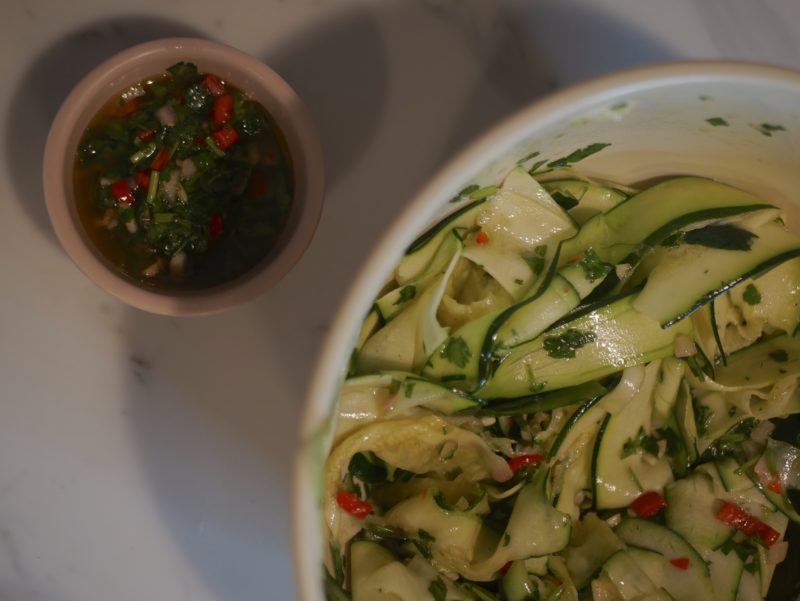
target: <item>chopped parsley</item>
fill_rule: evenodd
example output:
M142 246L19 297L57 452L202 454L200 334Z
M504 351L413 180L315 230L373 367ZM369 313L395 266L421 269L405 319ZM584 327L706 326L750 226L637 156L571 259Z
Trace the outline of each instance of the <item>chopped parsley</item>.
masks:
M413 393L413 390L417 382L414 380L405 380L403 383L404 396L407 398L411 397Z
M548 355L553 358L575 358L577 350L590 343L596 340L596 335L592 331L582 332L576 329L569 328L562 334L558 336L549 336L544 339L543 346Z
M508 546L511 542L511 535L507 532L505 532L503 538L503 547Z
M383 483L387 480L387 470L384 463L379 459L370 453L362 453L360 452L353 455L348 466L348 471L352 477L360 480L366 484L371 485Z
M392 304L397 305L410 301L416 296L416 285L407 285L400 289L398 299Z
M781 349L777 349L769 353L769 357L776 362L783 363L787 362L789 359L788 354L785 350Z
M431 581L431 583L428 589L435 601L446 601L447 587L445 583L441 577L437 577L436 580Z
M428 542L435 542L435 537L425 530L423 529L419 529L418 532L419 539Z
M424 558L428 560L432 559L432 554L429 545L421 541L417 540L412 540L412 542L419 552Z
M606 276L609 272L612 266L601 259L593 249L589 247L577 264L583 271L587 280L593 282Z
M449 338L441 353L441 357L459 367L464 368L472 356L472 352L464 339L459 336Z
M728 126L729 124L724 118L720 117L714 117L706 119L706 122L715 127L720 126Z
M635 438L628 438L623 445L623 449L621 455L621 459L634 454L641 450L643 452L654 456L658 456L658 447L656 438L651 435L647 435L642 425Z
M752 306L756 305L760 303L762 299L761 295L759 291L753 283L748 284L743 293L742 297L744 301L748 304Z
M684 234L683 239L686 243L696 245L725 250L747 251L750 249L753 239L757 237L756 234L732 224L712 224L704 227L688 231Z
M555 160L548 163L548 167L552 168L559 167L564 167L576 162L580 161L602 150L610 145L610 143L594 143L576 150L564 157Z

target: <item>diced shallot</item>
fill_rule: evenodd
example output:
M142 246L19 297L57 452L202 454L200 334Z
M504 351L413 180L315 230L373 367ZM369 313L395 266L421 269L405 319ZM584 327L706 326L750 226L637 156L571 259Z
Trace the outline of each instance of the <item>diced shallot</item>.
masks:
M194 162L190 159L186 159L180 162L180 166L181 170L180 175L181 179L185 180L193 176L196 172L197 168Z
M149 278L155 277L161 270L161 266L159 261L156 261L149 266L143 270L142 275Z
M163 187L165 195L170 204L173 204L176 198L178 189L179 182L179 178L180 174L177 170L172 170L169 179L163 183Z
M177 117L174 108L168 104L163 106L156 110L154 114L162 126L174 126L176 122Z
M135 220L130 220L125 223L126 229L127 229L129 233L134 234L137 232L138 228L137 224Z
M187 254L183 251L179 251L172 256L170 260L170 273L174 276L178 276L184 274L187 257Z

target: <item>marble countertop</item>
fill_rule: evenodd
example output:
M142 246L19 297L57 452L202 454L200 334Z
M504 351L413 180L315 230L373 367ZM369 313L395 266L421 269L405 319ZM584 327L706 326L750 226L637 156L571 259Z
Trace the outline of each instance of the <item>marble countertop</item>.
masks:
M0 239L0 598L16 601L192 600L199 601L281 601L295 598L290 556L291 469L305 390L319 345L360 262L409 198L446 159L489 126L552 89L631 65L695 58L730 58L800 67L800 2L789 0L249 0L206 1L4 0L0 9L0 222L4 231ZM41 155L49 124L62 99L83 74L114 51L148 39L178 35L202 36L231 44L264 60L285 77L307 102L322 134L329 176L326 206L316 238L300 264L273 291L246 306L212 317L173 320L130 309L97 289L78 272L59 247L47 219L40 186Z

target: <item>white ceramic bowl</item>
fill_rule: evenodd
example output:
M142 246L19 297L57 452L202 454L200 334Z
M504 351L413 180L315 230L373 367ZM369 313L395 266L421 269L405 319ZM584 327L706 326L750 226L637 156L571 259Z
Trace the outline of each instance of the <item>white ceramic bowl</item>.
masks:
M790 208L789 225L799 228L800 182L800 73L767 66L719 62L699 62L663 65L622 72L567 89L535 103L500 124L455 158L422 190L375 249L340 310L321 355L309 393L295 475L294 541L297 588L302 601L322 601L321 471L327 452L335 399L361 320L406 247L428 224L453 207L447 201L466 185L497 183L519 158L538 150L543 158L555 159L594 142L610 143L610 147L578 164L580 172L624 183L631 183L671 174L692 174L713 177L744 188ZM707 119L722 118L728 125L712 125Z
M321 214L324 191L324 171L322 151L317 131L305 106L290 86L275 72L259 60L234 48L207 40L191 38L168 38L137 45L115 55L98 66L83 78L64 101L53 122L46 144L43 166L43 181L47 209L56 234L68 255L85 274L100 287L128 304L151 312L170 315L204 314L220 311L247 301L275 285L298 261L311 241ZM96 250L85 232L76 208L72 179L74 162L80 139L91 118L112 97L134 84L160 73L180 60L195 63L201 71L213 73L237 87L261 104L275 121L286 141L293 168L294 194L289 220L276 245L262 261L242 276L219 286L192 291L160 290L139 285L123 275Z

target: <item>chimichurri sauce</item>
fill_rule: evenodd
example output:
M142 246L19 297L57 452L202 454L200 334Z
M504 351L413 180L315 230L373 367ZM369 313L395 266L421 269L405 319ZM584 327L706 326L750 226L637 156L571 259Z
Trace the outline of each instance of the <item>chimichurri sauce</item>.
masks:
M212 74L202 73L192 63L178 63L167 69L165 74L143 81L110 100L91 121L81 141L76 159L74 181L77 205L85 228L99 251L129 277L144 284L167 289L192 289L216 286L240 276L263 259L275 245L287 221L293 194L291 163L283 139L265 109L236 88Z

